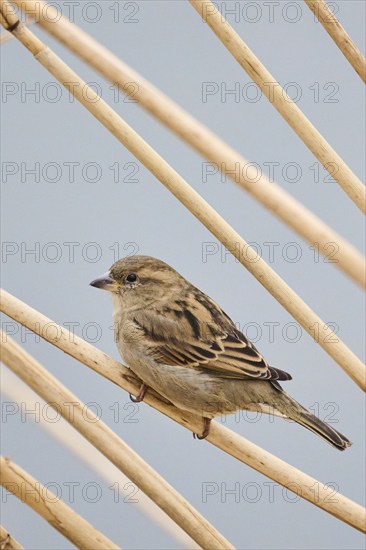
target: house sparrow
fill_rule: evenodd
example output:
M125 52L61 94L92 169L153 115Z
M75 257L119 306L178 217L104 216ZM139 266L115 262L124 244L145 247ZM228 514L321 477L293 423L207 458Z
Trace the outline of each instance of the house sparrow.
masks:
M338 449L343 450L352 444L349 440L329 425L323 422L288 395L278 382L291 380L291 374L270 366L252 343L237 328L221 307L167 264L155 258L146 256L132 256L115 262L108 272L90 283L90 285L110 292L112 296L115 337L121 357L128 366L142 381L140 392L134 401L142 401L149 386L179 408L200 415L204 418L204 429L200 439L208 436L211 419L218 415L229 414L241 409L275 414L293 420L317 434Z

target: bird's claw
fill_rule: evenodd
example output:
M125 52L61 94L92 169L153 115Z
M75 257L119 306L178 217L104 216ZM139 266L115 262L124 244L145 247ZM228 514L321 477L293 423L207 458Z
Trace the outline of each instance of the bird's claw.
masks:
M195 433L193 433L193 438L196 439L202 440L206 438L209 434L210 430L210 426L211 420L210 418L204 418L204 428L201 436Z
M149 388L144 384L142 384L140 388L140 390L138 396L135 397L130 394L129 393L130 400L134 403L139 403L143 401L147 390Z

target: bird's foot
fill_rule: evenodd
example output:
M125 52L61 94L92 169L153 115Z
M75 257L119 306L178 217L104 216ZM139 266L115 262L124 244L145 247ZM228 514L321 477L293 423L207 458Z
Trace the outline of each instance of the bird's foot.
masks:
M139 403L143 401L147 390L148 388L148 386L144 384L142 384L140 388L140 389L139 393L137 397L135 397L130 394L129 393L130 399L131 401L135 403Z
M202 420L204 420L204 428L202 434L203 435L200 435L193 433L193 437L196 439L202 440L206 438L209 434L210 430L210 427L211 419L206 417Z

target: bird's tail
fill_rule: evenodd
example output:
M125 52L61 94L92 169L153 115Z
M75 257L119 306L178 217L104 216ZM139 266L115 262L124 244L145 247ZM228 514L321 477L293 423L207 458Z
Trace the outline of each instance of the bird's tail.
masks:
M344 450L352 445L352 442L347 438L328 424L322 421L292 398L284 392L282 394L281 404L277 401L277 407L280 412L286 417L297 422L299 424L310 430L321 437L326 441L339 450Z
M321 437L336 448L343 451L344 450L352 445L352 442L350 441L343 435L328 424L322 421L310 412L306 411L300 411L300 413L293 419L301 425L312 431Z

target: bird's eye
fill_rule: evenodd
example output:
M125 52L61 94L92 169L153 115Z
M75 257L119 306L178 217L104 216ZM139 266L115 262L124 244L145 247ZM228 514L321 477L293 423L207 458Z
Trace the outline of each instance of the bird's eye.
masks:
M134 273L129 273L131 274L127 275L126 280L127 282L132 283L136 281L137 279L137 275Z

